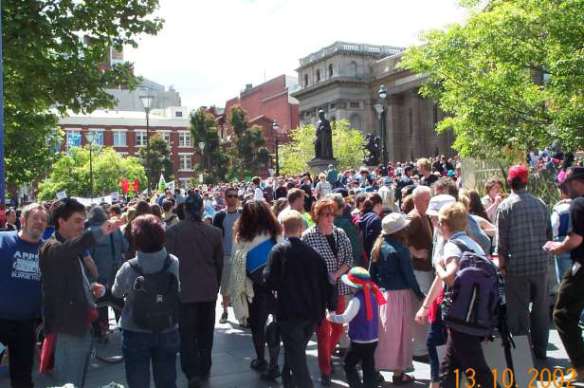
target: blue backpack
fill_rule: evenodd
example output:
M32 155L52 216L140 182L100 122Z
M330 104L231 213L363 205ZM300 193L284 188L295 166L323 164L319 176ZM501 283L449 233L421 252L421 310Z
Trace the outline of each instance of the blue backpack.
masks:
M487 258L474 252L461 242L456 240L451 240L463 253L459 261L459 266L453 286L447 288L442 305L442 317L446 326L459 332L471 335L484 337L492 335L498 323L497 313L498 307L501 302L497 269L493 262Z

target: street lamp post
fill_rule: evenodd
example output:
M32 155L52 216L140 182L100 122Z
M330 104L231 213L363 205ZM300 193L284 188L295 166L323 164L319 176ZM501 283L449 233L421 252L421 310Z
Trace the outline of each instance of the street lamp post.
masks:
M386 102L388 95L387 90L383 84L381 84L378 90L379 104L382 109L378 109L380 125L380 135L382 146L382 159L384 168L387 168L388 161L387 158L388 158L386 146Z
M275 141L275 154L276 162L275 160L276 168L275 175L279 177L279 140L278 136L279 134L280 128L277 122L273 120L272 127L273 134Z
M206 143L204 141L200 141L198 144L200 150L201 158L201 165L202 171L200 176L202 177L201 180L201 181L205 180L203 179L204 177L203 173L205 166L205 162L204 151Z
M94 187L93 178L92 154L93 142L93 132L89 131L86 136L86 140L88 141L89 145L89 158L90 178L90 197L93 201L94 196L94 192L93 187Z
M149 198L151 193L150 174L149 164L150 160L149 135L149 115L154 97L149 92L145 95L142 95L139 97L143 105L146 116L146 156L145 165L147 180L147 194Z

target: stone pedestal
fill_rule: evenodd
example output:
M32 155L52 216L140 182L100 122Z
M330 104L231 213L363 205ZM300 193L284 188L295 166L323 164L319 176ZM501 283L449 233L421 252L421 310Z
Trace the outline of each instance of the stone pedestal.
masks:
M319 173L323 172L327 169L330 164L334 165L336 167L338 162L334 158L333 160L319 159L316 158L309 161L308 164L310 168L311 173L316 177Z

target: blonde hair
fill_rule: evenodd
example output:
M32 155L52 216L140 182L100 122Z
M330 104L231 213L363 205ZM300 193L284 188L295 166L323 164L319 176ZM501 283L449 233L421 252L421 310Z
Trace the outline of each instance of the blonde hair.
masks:
M459 191L458 201L462 203L465 207L468 212L470 209L470 203L471 203L469 195L469 191L465 190L467 189L463 189Z
M425 158L421 158L417 160L416 165L418 168L422 167L427 170L430 171L432 167L432 165L429 159Z
M456 203L449 204L445 206L439 211L438 216L439 222L443 223L447 225L450 232L452 233L465 230L467 226L468 222L468 213L466 208L464 204L460 202L454 202Z
M279 222L283 225L285 233L288 234L294 234L300 231L304 228L304 220L300 212L292 209L286 209L281 212L278 218Z

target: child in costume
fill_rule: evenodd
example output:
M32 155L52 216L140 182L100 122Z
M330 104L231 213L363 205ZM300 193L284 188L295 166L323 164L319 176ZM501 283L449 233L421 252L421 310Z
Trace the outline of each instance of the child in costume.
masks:
M327 319L334 323L342 324L349 323L349 335L351 343L345 359L345 371L348 383L351 388L361 387L372 388L376 387L377 382L374 356L378 341L379 306L387 303L376 284L371 280L369 272L365 268L359 267L354 267L346 274L341 277L342 281L354 290L354 296L349 302L343 314L338 314L331 313L327 314ZM363 381L362 383L355 366L360 362L363 373Z

